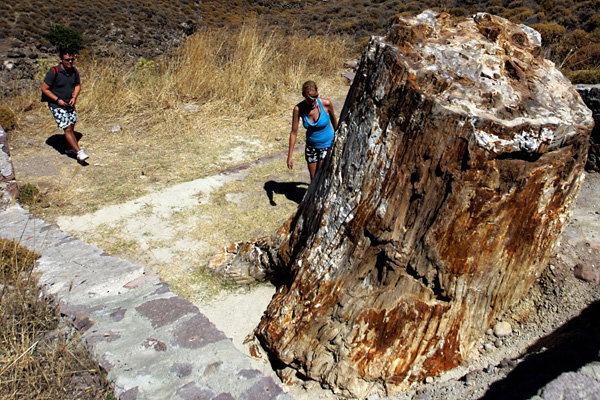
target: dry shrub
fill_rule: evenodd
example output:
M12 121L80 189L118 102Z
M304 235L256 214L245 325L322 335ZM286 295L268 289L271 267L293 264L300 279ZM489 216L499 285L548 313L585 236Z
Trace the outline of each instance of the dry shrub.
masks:
M0 126L6 131L13 129L17 124L17 117L15 113L12 109L5 105L0 105Z
M313 79L321 82L338 78L338 73L348 54L347 45L340 37L316 37L288 36L260 27L256 21L250 21L239 29L201 30L188 39L178 50L175 59L142 60L137 62L137 67L124 63L120 58L86 61L83 56L79 67L85 86L85 94L78 103L82 121L94 121L127 115L143 116L146 130L157 129L167 135L180 129L182 123L180 119L190 115L181 113L178 104L189 102L202 104L202 112L207 114L207 123L213 123L215 118L225 118L229 115L241 115L251 119L277 114L289 108L288 104L283 105L279 100L297 90L306 79Z
M539 32L542 37L543 45L549 45L558 42L564 35L566 31L565 27L555 22L551 22L549 23L542 23L532 24L531 27Z
M61 325L59 315L42 293L32 272L33 262L40 256L11 241L0 238L0 399L112 399L112 390L105 377L98 369L97 364L92 361L77 335L67 326Z
M226 110L234 112L255 113L265 116L277 111L276 105L281 95L287 91L299 87L306 76L329 75L339 69L346 53L343 41L337 38L285 36L275 31L262 29L255 20L245 24L238 31L221 30L201 31L189 39L180 49L177 64L172 73L173 85L178 96L185 100L214 101L222 103Z
M600 69L600 43L594 43L583 47L577 51L572 56L569 61L569 67L574 70L589 70Z
M565 74L571 81L574 84L596 84L600 83L600 70L596 69L597 70L588 70L570 71L566 71Z

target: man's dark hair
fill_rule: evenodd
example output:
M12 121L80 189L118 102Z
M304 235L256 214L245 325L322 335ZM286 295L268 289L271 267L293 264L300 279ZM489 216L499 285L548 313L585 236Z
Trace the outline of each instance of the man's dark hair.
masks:
M70 49L60 49L59 51L59 55L60 59L62 59L64 55L68 54L70 55L74 55L74 53L70 51L68 50Z

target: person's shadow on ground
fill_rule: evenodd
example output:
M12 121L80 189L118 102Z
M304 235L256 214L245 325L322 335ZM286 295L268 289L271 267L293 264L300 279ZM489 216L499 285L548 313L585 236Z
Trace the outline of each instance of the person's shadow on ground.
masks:
M76 153L67 151L72 149L68 144L65 138L64 134L55 134L46 139L46 144L54 148L58 152L78 161L81 165L87 165L86 161L81 161L81 162L77 160ZM75 131L74 134L77 141L79 142L83 135L79 132Z
M269 181L264 184L264 188L267 194L269 201L272 206L276 206L277 204L274 200L274 194L283 194L288 199L298 204L301 202L307 190L308 184L303 182L283 182Z

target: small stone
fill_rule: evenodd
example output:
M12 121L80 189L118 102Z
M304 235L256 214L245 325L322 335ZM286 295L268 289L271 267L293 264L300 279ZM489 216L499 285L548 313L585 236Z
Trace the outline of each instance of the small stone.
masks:
M167 347L165 343L157 339L153 338L147 338L142 342L142 346L147 349L152 348L156 351L162 352L167 350Z
M185 103L183 106L183 108L186 112L191 113L195 113L199 112L200 108L198 105L190 103Z
M19 49L12 49L7 52L7 57L12 58L23 58L26 56L24 52Z
M594 268L588 265L581 264L577 264L574 268L574 276L578 278L587 282L592 282L598 284L600 283L600 272Z
M467 385L470 386L474 384L476 380L475 374L476 373L472 372L465 375L464 380Z
M433 383L434 382L434 378L430 376L428 376L427 378L426 376L425 382L429 384Z
M276 137L275 138L276 141L281 141L282 139L282 137L280 136L278 136Z
M492 328L489 328L486 332L487 335L492 335L494 332Z
M114 133L120 132L122 129L120 125L116 125L111 128L111 132Z
M484 348L486 351L490 351L495 349L495 347L491 342L490 344L489 342L484 344Z
M500 338L503 337L509 336L512 332L512 328L510 324L509 323L504 321L500 321L494 326L493 331L495 336Z
M494 342L495 347L499 348L502 347L503 343L501 339L496 339Z
M358 67L360 60L356 59L352 59L354 60L351 60L344 62L344 67L349 68L355 69L358 68Z
M488 373L492 373L494 372L496 367L492 364L489 364L486 369L487 374Z

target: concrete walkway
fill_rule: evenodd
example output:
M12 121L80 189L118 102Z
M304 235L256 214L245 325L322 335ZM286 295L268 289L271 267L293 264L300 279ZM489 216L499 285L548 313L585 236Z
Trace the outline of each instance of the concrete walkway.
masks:
M17 204L0 212L0 237L17 241L23 246L40 254L36 269L40 274L40 283L48 294L53 295L62 313L69 318L81 333L94 357L108 373L108 377L114 384L116 397L121 400L134 399L261 399L291 399L275 381L252 367L249 359L189 301L176 295L155 275L146 273L143 267L112 256L62 231L56 226L36 218Z

